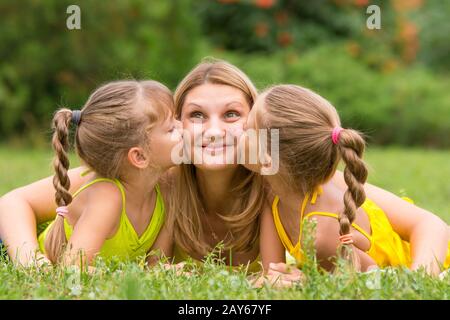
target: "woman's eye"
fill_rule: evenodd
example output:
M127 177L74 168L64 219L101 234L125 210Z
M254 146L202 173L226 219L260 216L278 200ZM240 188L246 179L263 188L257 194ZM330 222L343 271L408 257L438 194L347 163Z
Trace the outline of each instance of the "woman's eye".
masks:
M229 119L232 118L240 117L240 114L238 112L234 111L230 111L225 114L225 118Z
M204 119L204 117L203 113L199 112L193 112L190 114L190 118L200 119Z

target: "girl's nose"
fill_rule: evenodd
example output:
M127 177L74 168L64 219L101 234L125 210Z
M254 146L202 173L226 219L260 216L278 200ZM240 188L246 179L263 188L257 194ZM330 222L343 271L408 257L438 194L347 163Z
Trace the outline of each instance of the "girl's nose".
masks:
M183 126L181 121L177 120L175 120L175 128L180 131L183 129Z

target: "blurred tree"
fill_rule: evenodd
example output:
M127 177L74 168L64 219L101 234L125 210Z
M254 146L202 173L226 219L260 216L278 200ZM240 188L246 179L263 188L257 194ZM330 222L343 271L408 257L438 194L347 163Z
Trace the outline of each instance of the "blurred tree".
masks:
M66 26L66 20L69 16L65 10L74 2L66 0L50 0L44 1L24 0L19 2L0 0L0 11L2 15L0 22L0 133L0 140L15 133L23 133L35 128L48 128L53 111L59 106L66 105L71 108L80 108L87 99L90 92L103 82L121 78L152 78L160 81L173 88L184 74L198 61L197 49L199 41L199 28L197 20L191 13L191 0L166 1L124 0L100 1L76 1L81 10L81 30L69 30Z

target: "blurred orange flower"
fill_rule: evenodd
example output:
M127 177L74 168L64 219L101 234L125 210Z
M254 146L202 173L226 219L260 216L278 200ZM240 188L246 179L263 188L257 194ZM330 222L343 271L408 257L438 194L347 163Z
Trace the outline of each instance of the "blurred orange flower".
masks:
M391 1L393 6L396 11L406 11L413 10L419 8L423 5L423 0L394 0L392 1Z
M266 22L260 22L255 25L254 31L257 36L257 37L262 38L266 36L268 32L269 28Z
M277 0L256 0L254 1L256 5L257 6L261 8L266 9L267 9L275 5L276 1Z
M277 23L281 26L285 25L287 22L289 18L289 16L287 12L283 10L284 11L279 11L275 13L275 19Z
M403 20L400 23L399 41L402 45L402 56L403 60L407 62L411 62L415 60L419 47L418 30L417 26L413 22Z
M390 60L386 60L382 65L381 69L382 73L387 74L391 73L397 69L399 65L397 61L393 59L388 59Z
M346 49L349 54L353 57L358 57L361 52L361 48L359 44L353 41L346 43Z
M284 47L288 46L293 42L293 38L291 34L289 32L285 31L281 32L280 32L277 37L277 40L280 45Z
M354 0L354 4L359 7L363 7L368 5L369 4L369 0Z

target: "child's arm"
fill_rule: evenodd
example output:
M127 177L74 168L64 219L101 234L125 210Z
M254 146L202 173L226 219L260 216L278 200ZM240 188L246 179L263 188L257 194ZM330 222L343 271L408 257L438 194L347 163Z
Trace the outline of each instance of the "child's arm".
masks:
M80 252L83 252L83 266L89 265L96 254L98 254L105 240L114 236L119 225L123 205L121 192L116 185L109 182L100 182L93 185L89 188L84 210L73 228L73 232L68 242L68 246L69 250L64 254L64 265L80 265Z
M338 247L340 245L339 236L339 231L340 227L337 219L331 217L321 216L316 216L311 218L317 220L317 225L315 243L316 256L319 263L322 268L328 271L333 271ZM370 268L377 266L376 262L365 252L355 246L351 246L356 253L360 264L358 271L366 271Z
M439 264L443 264L446 258L449 238L449 229L446 223L437 216L430 212L414 205L402 199L387 191L369 184L365 186L367 196L375 202L386 214L395 232L399 234L402 239L410 242L412 263L410 269L414 270L424 266L429 273L437 275L440 271Z
M367 197L374 201L386 214L395 232L399 234L402 239L410 242L412 262L411 269L415 270L423 265L431 274L439 274L439 264L445 261L448 246L449 236L449 228L445 222L435 215L404 200L387 191L367 183L364 186ZM347 187L346 186L341 172L336 172L334 181L343 187Z
M285 249L278 235L274 222L270 205L266 205L264 210L261 216L260 227L260 254L264 272L268 272L270 263L278 263L280 262L285 263L286 260Z
M150 254L147 259L148 266L151 266L155 264L163 257L172 258L173 254L173 240L172 233L168 229L168 228L165 224L161 229L155 242L150 250ZM154 252L154 254L151 253Z
M292 267L287 274L280 274L279 272L275 272L269 267L272 265L284 265L286 260L285 249L278 235L274 222L270 205L267 204L264 209L263 213L261 214L260 227L260 254L263 272L249 279L254 287L260 287L267 283L274 286L291 286L293 283L293 277L290 270L297 268Z
M147 263L150 267L155 264L163 257L171 259L173 256L173 247L174 245L173 232L172 228L169 228L170 223L168 217L170 213L171 209L171 202L166 200L171 198L171 191L174 187L174 168L168 170L159 180L158 183L162 197L164 200L165 220L164 224L161 229L155 242L152 247L149 251L149 255L147 258Z
M36 230L37 224L54 219L56 214L55 192L51 176L12 191L0 198L0 238L6 246L9 255L13 261L23 265L28 265L34 261L35 254L38 250L38 246ZM70 192L72 193L91 178L91 174L81 178L80 173L87 168L80 167L67 171L71 182Z

